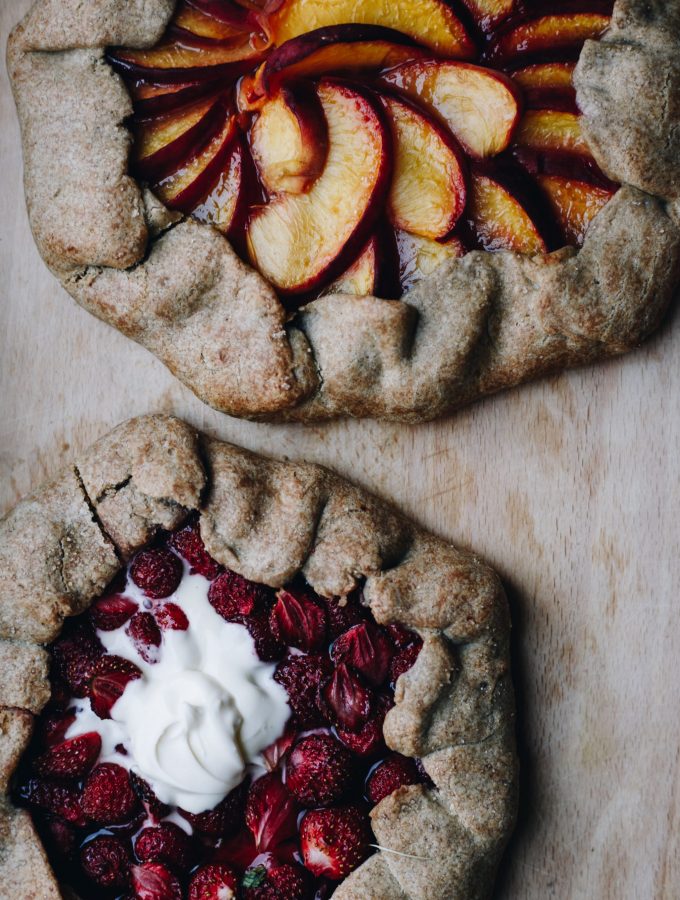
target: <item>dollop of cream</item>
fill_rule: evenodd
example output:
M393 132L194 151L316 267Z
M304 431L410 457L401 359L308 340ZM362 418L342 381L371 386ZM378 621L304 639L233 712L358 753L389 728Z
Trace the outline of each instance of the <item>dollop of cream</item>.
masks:
M273 678L275 665L262 662L256 654L254 642L244 625L225 622L208 602L209 580L186 569L177 592L163 602L172 602L182 608L190 623L188 631L165 630L156 663L144 662L123 627L114 631L97 633L107 652L133 661L142 671L142 677L129 683L120 699L112 707L110 720L100 720L92 711L88 700L79 701L68 738L94 729L102 735L101 762L115 762L134 771L149 782L160 800L195 814L212 808L242 781L248 766L258 764L260 753L282 734L290 713L286 691ZM151 607L147 598L129 579L124 593L138 601L141 609Z

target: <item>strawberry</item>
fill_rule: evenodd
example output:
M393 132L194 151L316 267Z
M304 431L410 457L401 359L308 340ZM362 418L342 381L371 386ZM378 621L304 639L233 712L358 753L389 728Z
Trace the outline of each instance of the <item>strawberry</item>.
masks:
M418 635L398 624L390 624L385 626L390 638L397 649L403 649L411 644L418 642L420 639Z
M105 631L112 631L124 625L133 615L138 607L132 599L121 594L116 593L104 596L94 601L89 610L90 620L95 628Z
M213 809L197 814L193 814L180 809L180 814L189 822L193 829L201 834L213 837L223 837L233 834L240 826L242 822L249 782L246 778L238 787L234 789Z
M108 835L103 835L95 838L84 846L80 855L80 860L83 870L89 879L102 888L125 888L129 882L130 859L125 845L116 837Z
M416 642L398 651L393 658L390 667L390 682L394 685L399 677L411 668L415 663L422 647L422 640L418 638Z
M300 831L301 852L304 864L317 878L323 876L336 881L342 880L368 856L373 838L368 817L362 808L357 805L336 808L313 810L306 813L302 820Z
M277 864L269 860L267 865L260 865L247 869L241 883L243 900L303 900L307 895L307 882L306 873L299 865L291 864Z
M71 633L60 638L53 646L54 661L57 672L64 680L75 697L85 697L87 692L87 686L92 676L93 670L98 660L104 654L104 648L89 624L81 622Z
M139 833L135 845L135 854L141 862L161 862L167 864L175 871L187 871L193 863L194 857L194 850L191 839L180 827L171 822L163 822L157 826L146 827Z
M87 774L94 765L101 751L101 736L96 732L89 732L84 734L71 738L53 746L35 761L35 769L38 775L68 778L80 778Z
M238 831L234 836L221 842L218 848L211 857L212 862L233 866L238 870L244 870L260 855L250 830L243 829Z
M257 610L266 606L269 598L268 589L264 586L250 581L227 568L210 586L208 596L209 601L218 614L227 621L241 621L241 617L250 615Z
M365 611L356 600L354 595L350 595L344 598L322 598L326 606L328 617L328 628L330 640L335 640L343 633L353 626L361 623L365 618Z
M181 886L178 880L163 864L150 862L130 867L134 896L138 900L181 900L182 896Z
M131 784L133 789L145 811L148 818L155 822L159 821L170 812L170 807L160 801L151 787L144 779L132 771L129 774Z
M330 734L316 734L307 736L298 742L290 753L286 769L286 787L302 805L308 807L327 806L337 802L347 793L351 785L353 774L352 754Z
M94 667L89 688L89 695L93 711L102 719L110 718L111 709L123 693L128 683L140 677L142 673L138 667L124 658L113 655L105 655L100 658Z
M189 621L185 613L177 604L169 602L158 607L155 611L155 617L159 627L163 630L187 630L189 626Z
M330 675L331 669L330 662L326 656L319 654L304 656L290 656L278 665L274 677L287 691L295 725L301 729L309 729L325 723L325 717L318 701L319 688L322 680Z
M331 677L321 686L320 696L323 707L324 703L330 719L336 726L357 733L369 719L374 703L374 695L365 685L360 676L345 664L341 663L335 669Z
M388 695L378 695L371 716L365 724L356 733L339 727L336 730L337 736L342 743L360 757L365 758L374 756L385 751L385 746L383 734L383 726L385 715L394 703Z
M201 536L198 522L193 521L171 535L169 541L170 545L190 564L192 573L199 573L212 582L219 575L222 569L219 563L210 556L206 549Z
M53 714L45 717L40 724L40 732L41 742L47 747L51 747L62 742L65 738L66 732L75 721L76 717L75 709L67 711Z
M21 790L21 796L30 804L48 811L70 823L81 828L87 824L81 803L82 793L76 787L47 779L36 779L29 780Z
M75 854L77 841L76 832L74 828L69 824L61 819L49 816L45 818L41 832L44 841L48 851L52 851L65 859L72 860Z
M284 733L262 752L264 763L268 771L274 771L279 765L295 741L296 733L290 722L286 726Z
M339 637L332 647L332 658L336 664L343 662L355 669L373 685L378 686L386 680L390 670L390 663L395 650L392 643L383 629L371 622L367 621L353 627Z
M211 864L202 867L195 872L189 884L188 895L188 900L231 900L235 898L238 885L238 878L234 870L227 866L218 864Z
M246 804L245 815L246 823L254 837L257 848L260 852L265 852L297 834L297 821L298 809L296 803L282 783L278 773L270 773L258 779L251 785Z
M82 795L82 809L88 819L104 825L113 825L123 823L129 820L139 808L139 802L130 782L128 772L119 765L111 763L102 763L92 770L84 783Z
M414 759L394 753L389 756L375 768L367 780L366 793L371 803L376 804L402 786L419 784L423 780Z
M153 548L140 551L133 559L130 569L130 576L133 582L151 599L162 599L171 595L178 589L183 573L183 567L180 558L166 548Z
M158 659L158 649L162 639L159 627L152 613L139 611L133 615L126 629L128 635L142 659L148 663L156 663Z
M323 606L301 591L280 590L277 596L277 600L270 613L270 624L272 632L282 644L306 651L319 650L325 643L327 624L327 612Z
M256 652L261 661L272 662L279 660L285 653L285 646L275 636L271 630L269 620L266 614L262 613L241 618L241 623L246 627L254 642Z

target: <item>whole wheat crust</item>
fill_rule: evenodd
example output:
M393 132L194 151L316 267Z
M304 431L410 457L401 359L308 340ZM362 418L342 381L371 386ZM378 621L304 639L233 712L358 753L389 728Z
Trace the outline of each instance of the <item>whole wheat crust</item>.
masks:
M425 643L414 667L397 681L394 707L385 719L384 734L389 747L406 755L420 756L436 788L404 787L382 801L372 812L373 831L382 849L352 874L334 895L339 900L474 900L488 897L499 858L514 823L517 795L517 766L514 735L514 702L509 669L509 615L499 578L474 555L457 549L414 526L393 509L318 466L269 460L201 435L176 418L151 416L128 421L98 441L56 480L22 501L0 523L0 797L0 880L4 895L15 900L50 900L61 896L27 812L14 808L6 793L15 767L30 738L34 717L49 699L48 652L41 646L58 636L64 617L80 613L101 592L126 558L161 529L175 528L192 510L199 510L201 534L212 556L250 579L280 587L299 571L322 596L343 596L363 582L363 595L378 623L399 622L419 632Z
M39 0L9 39L9 65L23 136L26 196L34 237L47 264L80 304L153 352L206 403L232 415L273 420L316 420L342 415L416 421L433 418L480 397L547 373L632 349L657 326L678 284L680 261L680 0L617 0L611 29L600 42L586 42L575 75L586 140L602 170L624 186L597 218L580 253L570 249L535 258L478 252L446 263L398 302L336 294L313 302L290 320L269 283L238 259L225 238L207 226L170 214L150 192L145 192L126 174L131 139L123 124L133 107L124 85L103 59L106 45L149 46L159 39L173 11L173 0Z

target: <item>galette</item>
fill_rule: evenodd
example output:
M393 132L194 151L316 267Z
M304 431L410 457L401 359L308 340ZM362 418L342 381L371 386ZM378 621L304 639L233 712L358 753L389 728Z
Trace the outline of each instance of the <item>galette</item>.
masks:
M124 423L77 458L58 478L18 504L0 523L0 881L4 897L49 900L63 896L91 900L344 900L464 900L487 897L515 817L518 788L507 603L497 576L476 557L422 531L383 503L317 466L269 460L201 435L177 419L151 416Z
M9 65L23 136L26 193L33 234L46 262L78 303L151 350L204 401L229 414L264 419L312 420L344 415L422 421L529 378L632 349L656 327L674 294L680 263L680 2L667 0L234 0L39 0L9 38Z

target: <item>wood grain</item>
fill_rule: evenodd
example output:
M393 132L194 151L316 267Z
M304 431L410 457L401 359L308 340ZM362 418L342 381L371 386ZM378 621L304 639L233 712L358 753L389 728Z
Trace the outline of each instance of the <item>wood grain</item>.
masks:
M0 510L4 510L88 443L126 417L152 411L172 411L213 434L259 451L322 462L392 500L438 534L480 550L501 573L511 594L515 624L515 660L523 754L523 802L521 822L502 871L498 898L612 898L630 900L680 897L680 571L677 536L680 505L680 328L676 316L645 348L627 358L502 395L437 424L412 427L346 421L323 427L271 427L239 422L213 412L193 397L148 353L78 308L49 275L33 246L23 202L18 131L3 62L0 77L0 273ZM0 8L0 39L3 51L7 33L29 5L28 0L4 0Z

